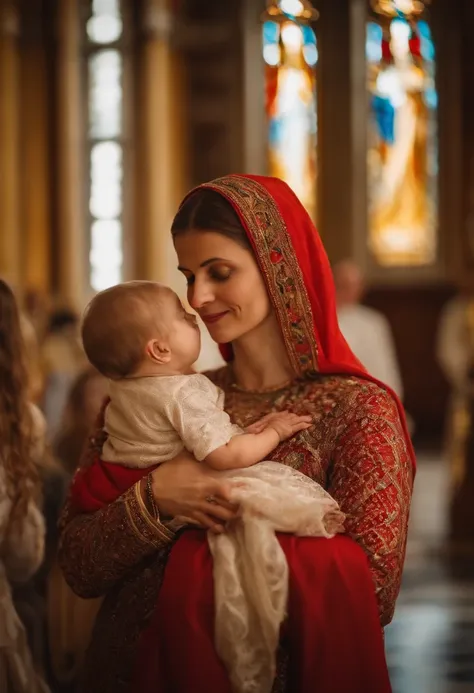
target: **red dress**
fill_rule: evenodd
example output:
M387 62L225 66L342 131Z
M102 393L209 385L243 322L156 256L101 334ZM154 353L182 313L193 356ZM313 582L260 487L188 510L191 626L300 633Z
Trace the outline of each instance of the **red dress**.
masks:
M226 409L236 424L245 426L271 411L286 409L313 414L314 428L282 444L271 458L292 466L325 486L347 515L347 536L328 540L279 537L290 567L289 615L282 632L278 679L274 691L297 693L389 693L381 627L391 621L403 565L414 460L401 406L394 394L371 378L352 354L338 329L331 273L321 242L306 212L286 185L276 179L230 176L208 184L227 198L238 212L251 240L280 324L291 362L299 377L290 387L275 393L249 394L234 388L231 365L210 376L226 391ZM96 461L78 473L64 517L60 559L69 584L82 596L106 595L88 657L84 691L152 693L230 693L225 672L213 649L212 566L204 532L185 530L173 544L173 532L147 515L134 474ZM223 353L231 360L231 347L223 345Z

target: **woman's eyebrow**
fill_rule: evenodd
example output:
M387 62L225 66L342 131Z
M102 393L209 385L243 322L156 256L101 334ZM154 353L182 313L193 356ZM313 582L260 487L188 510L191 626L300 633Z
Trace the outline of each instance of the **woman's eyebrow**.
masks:
M214 262L219 261L225 261L225 258L214 257L206 260L200 264L201 268L205 267ZM183 271L190 272L190 270L184 267L180 266L178 266L178 271Z

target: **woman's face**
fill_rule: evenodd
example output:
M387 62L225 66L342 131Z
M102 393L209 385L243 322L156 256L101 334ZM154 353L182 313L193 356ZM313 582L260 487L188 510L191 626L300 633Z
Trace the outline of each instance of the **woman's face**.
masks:
M191 231L178 235L175 239L175 248L178 256L179 268L186 278L188 286L188 301L206 325L213 340L219 343L228 343L256 329L268 318L272 311L268 294L260 271L253 253L227 237L215 231Z

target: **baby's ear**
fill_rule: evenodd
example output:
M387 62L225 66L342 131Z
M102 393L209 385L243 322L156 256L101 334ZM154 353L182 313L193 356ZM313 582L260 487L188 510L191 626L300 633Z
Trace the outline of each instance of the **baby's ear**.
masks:
M146 346L146 353L149 358L158 364L164 365L170 362L171 356L171 351L168 343L162 340L154 339L148 342Z

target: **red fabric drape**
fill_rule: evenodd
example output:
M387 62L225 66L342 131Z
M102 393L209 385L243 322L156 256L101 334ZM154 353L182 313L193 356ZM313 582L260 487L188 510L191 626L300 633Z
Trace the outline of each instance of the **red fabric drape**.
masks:
M341 535L331 540L278 535L290 568L288 618L282 633L282 639L289 654L288 693L376 693L390 693L391 689L385 662L384 650L373 586L360 548L351 540ZM145 635L137 664L137 675L133 693L232 693L224 667L216 658L212 637L214 620L212 575L212 559L202 531L186 531L172 550L166 570L174 579L165 580L151 625Z
M70 492L70 501L77 512L94 512L113 502L146 474L154 468L145 470L128 468L105 462L97 455L91 466L80 469L76 474Z

